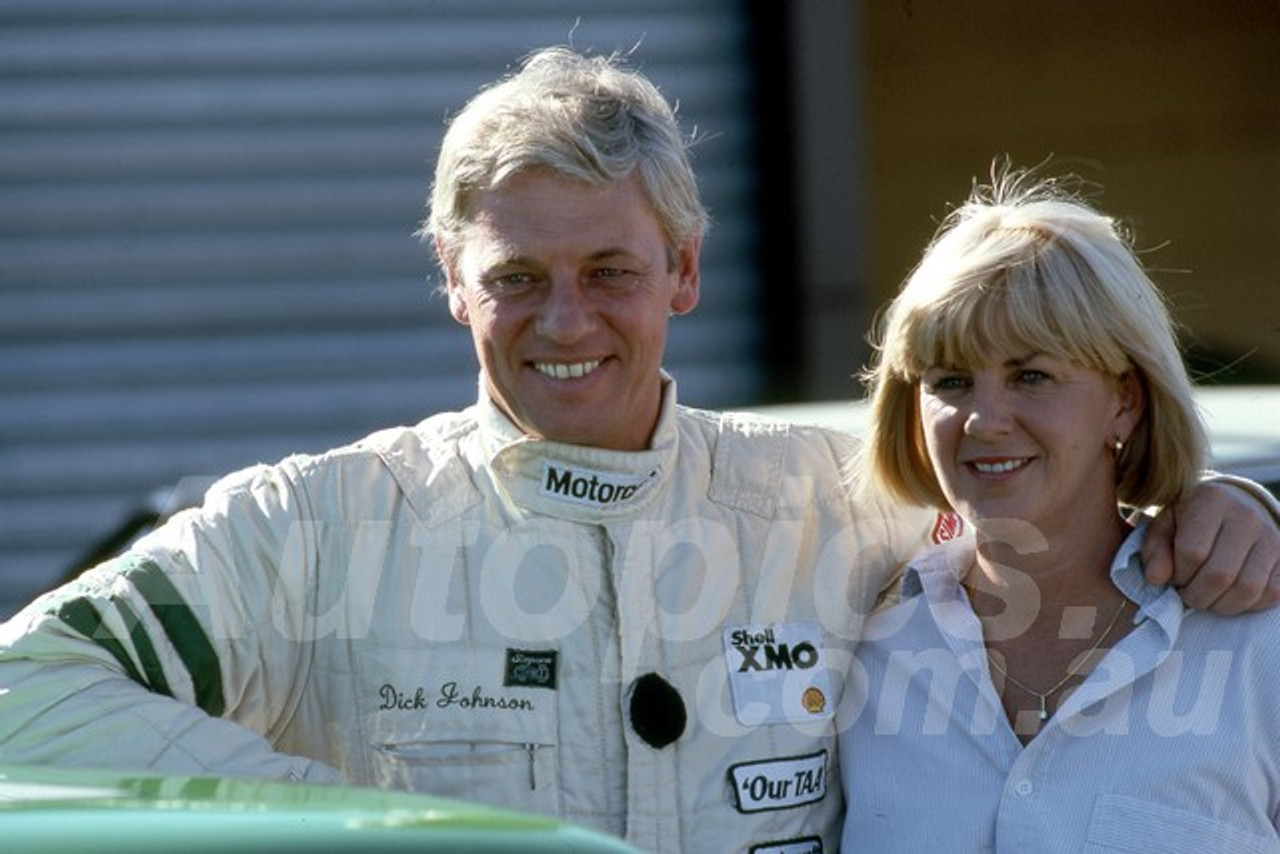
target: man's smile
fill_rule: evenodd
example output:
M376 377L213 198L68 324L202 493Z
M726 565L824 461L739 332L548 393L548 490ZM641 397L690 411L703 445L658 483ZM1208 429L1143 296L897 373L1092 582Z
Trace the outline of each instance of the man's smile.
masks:
M535 362L534 367L539 373L551 378L560 380L580 378L586 376L599 367L603 360L599 359L594 359L589 361L568 363L552 362Z

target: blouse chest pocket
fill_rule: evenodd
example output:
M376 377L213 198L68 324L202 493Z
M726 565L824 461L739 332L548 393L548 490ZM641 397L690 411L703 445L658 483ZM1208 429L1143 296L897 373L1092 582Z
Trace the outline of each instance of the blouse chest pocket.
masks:
M555 650L519 650L474 646L447 656L416 649L379 649L361 661L361 714L367 764L373 784L542 812L558 813L559 767L557 756L558 728Z
M1101 795L1095 803L1084 851L1090 854L1157 851L1168 854L1273 854L1280 851L1280 843L1274 833L1268 836L1252 833L1236 825L1206 816L1135 798L1117 795Z

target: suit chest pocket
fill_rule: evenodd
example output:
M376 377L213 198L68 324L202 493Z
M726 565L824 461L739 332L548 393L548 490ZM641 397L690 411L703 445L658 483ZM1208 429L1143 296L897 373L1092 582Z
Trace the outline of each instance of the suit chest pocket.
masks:
M554 814L559 812L558 718L555 687L530 679L512 678L511 649L471 647L454 656L424 655L422 650L381 650L361 663L361 711L365 757L371 781L376 785L497 804L514 808Z

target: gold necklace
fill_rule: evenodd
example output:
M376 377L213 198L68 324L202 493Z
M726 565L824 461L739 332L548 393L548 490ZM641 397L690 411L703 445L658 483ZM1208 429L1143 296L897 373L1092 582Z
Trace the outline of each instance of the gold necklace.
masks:
M1122 596L1120 604L1104 630L1089 650L1077 657L1076 664L1068 669L1065 676L1045 692L1035 691L1010 675L1005 667L987 649L987 656L990 666L1000 674L1003 680L1024 692L1038 699L1040 708L1037 715L1041 724L1049 719L1048 700L1068 683L1101 646L1114 628L1128 603L1128 599Z

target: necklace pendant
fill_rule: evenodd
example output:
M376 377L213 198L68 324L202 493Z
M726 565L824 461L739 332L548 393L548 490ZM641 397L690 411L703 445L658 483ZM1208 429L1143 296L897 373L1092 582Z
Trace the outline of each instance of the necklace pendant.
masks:
M1042 723L1048 720L1049 714L1047 706L1047 696L1040 696L1040 707L1038 717Z

